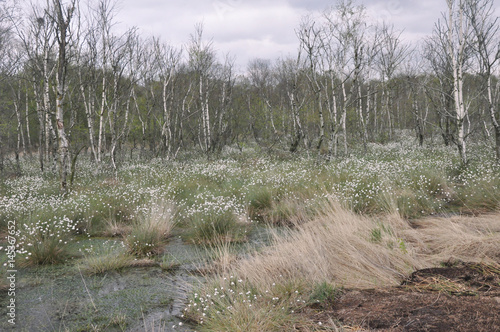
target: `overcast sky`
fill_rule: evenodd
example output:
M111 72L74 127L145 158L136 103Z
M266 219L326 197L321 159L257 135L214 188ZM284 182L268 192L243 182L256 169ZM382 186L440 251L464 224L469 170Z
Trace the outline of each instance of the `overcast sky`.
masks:
M120 22L119 28L124 30L128 27L137 26L144 36L160 36L164 41L176 46L185 45L194 31L195 24L203 22L205 39L211 40L220 57L228 52L236 58L236 65L240 71L244 71L249 60L257 57L271 59L294 54L298 46L294 30L299 24L302 16L311 12L319 13L326 8L335 4L336 0L187 0L118 0L116 20ZM393 23L397 29L404 30L402 37L413 42L431 33L435 22L446 9L446 0L359 0L355 3L366 5L368 16L374 21ZM498 15L500 11L500 0L495 0Z

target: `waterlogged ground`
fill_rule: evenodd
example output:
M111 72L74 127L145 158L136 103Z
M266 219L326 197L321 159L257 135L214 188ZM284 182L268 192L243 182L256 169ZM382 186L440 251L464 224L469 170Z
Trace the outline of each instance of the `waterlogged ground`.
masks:
M408 219L459 213L482 213L500 208L500 172L488 147L479 144L471 147L471 163L468 168L461 167L455 149L439 146L418 148L410 137L387 145L370 144L368 152L360 151L351 156L328 162L317 156L266 155L254 149L230 151L213 161L185 156L174 162L156 159L145 162L123 162L117 172L105 167L98 167L81 157L71 192L65 196L60 194L56 175L49 172L41 173L37 168L36 160L21 163L21 174L7 173L0 180L0 275L5 276L7 244L5 240L8 222L15 222L17 246L16 314L18 319L15 331L129 331L194 330L181 315L190 295L188 285L203 279L200 274L268 245L268 229L260 225L271 224L275 227L292 224L312 216L320 205L332 197L356 212L371 215L394 213ZM85 257L93 253L93 248L111 243L122 245L133 224L141 219L157 202L167 202L173 211L174 233L158 255L149 257L149 263L96 274L80 270ZM36 238L48 233L69 256L57 264L23 266L35 256ZM234 255L206 250L208 239L198 232L204 225L228 216L230 225L218 240L233 242ZM4 277L0 287L0 330L14 330L7 324L6 307L8 299ZM376 240L382 230L375 228L372 237ZM345 317L345 322L359 322L353 318ZM341 315L336 308L330 308L337 315ZM229 261L220 262L221 255Z
M203 260L199 250L174 238L166 248L171 256L178 264L173 271L165 271L158 267L132 267L95 276L89 276L81 273L76 266L72 264L22 269L18 274L16 297L16 306L17 322L15 327L10 326L5 319L0 319L0 330L31 331L146 331L168 331L175 325L175 330L186 331L192 330L182 323L181 317L183 308L188 295L189 285L196 282L195 278L201 278L195 271ZM0 314L2 318L6 317L7 296L2 296Z
M17 274L16 287L16 323L14 327L7 322L7 307L9 299L5 290L1 290L0 307L0 331L128 331L132 332L155 331L193 331L196 327L185 321L183 314L192 286L204 281L204 274L211 268L210 264L216 255L211 249L187 243L175 234L169 240L158 260L163 256L173 263L167 269L160 267L154 261L138 262L137 266L126 268L120 271L111 271L103 274L90 276L80 271L78 258L60 265L22 268ZM269 227L257 226L248 236L248 243L231 245L230 250L242 255L266 244L269 240ZM79 236L76 247L86 248L111 243L118 243L116 239L93 238L89 240Z

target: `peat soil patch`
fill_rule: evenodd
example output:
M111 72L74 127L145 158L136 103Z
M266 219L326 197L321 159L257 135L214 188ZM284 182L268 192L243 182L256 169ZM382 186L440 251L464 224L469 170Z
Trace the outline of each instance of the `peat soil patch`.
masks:
M500 265L495 265L461 262L438 268L423 269L416 271L406 280L400 286L389 288L361 290L346 290L329 306L320 311L308 310L307 315L312 316L314 320L322 322L337 321L348 330L369 331L500 331Z

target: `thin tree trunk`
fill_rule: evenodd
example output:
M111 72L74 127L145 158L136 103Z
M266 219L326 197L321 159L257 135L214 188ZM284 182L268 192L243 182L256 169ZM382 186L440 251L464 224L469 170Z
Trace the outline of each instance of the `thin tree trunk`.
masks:
M296 96L296 91L297 87L296 83L293 83L292 91L288 93L291 110L293 120L294 130L294 134L291 145L290 150L292 153L296 152L299 144L301 140L304 136L300 119L299 109L300 111L301 106L297 105Z
M29 155L31 156L31 137L29 123L29 110L28 95L27 91L28 87L26 85L26 91L25 110L25 117L26 129L27 147L26 146Z
M337 157L338 149L338 122L337 115L338 117L337 108L336 95L334 89L333 81L333 77L331 77L332 91L332 98L327 98L328 107L330 118L331 125L330 132L331 130L330 137L328 155L327 160L331 160L331 156Z
M211 146L211 140L210 119L208 103L208 91L206 91L208 88L208 80L204 83L204 77L203 73L200 73L199 82L199 93L200 103L202 114L202 128L203 138L202 140L203 144L203 148L206 153L209 153Z
M38 151L40 167L41 172L45 171L44 170L44 158L45 154L44 147L44 139L45 135L44 131L45 129L44 116L44 112L42 104L38 93L35 84L34 85L34 91L37 111L37 115L39 124L38 145Z
M391 97L390 90L385 94L386 100L384 104L385 104L386 111L388 123L388 126L389 140L392 140L393 134L393 121L391 113Z
M318 98L318 102L319 122L320 120L319 127L320 125L319 140L317 145L317 149L319 153L320 151L325 138L325 124L323 110L322 99L322 95L321 90L317 92Z
M362 131L363 145L366 152L368 138L367 129L364 116L363 114L363 110L362 93L361 84L359 84L358 87L358 99L359 103L358 106L359 118L361 123Z
M14 106L17 122L17 151L21 151L21 146L23 151L24 155L26 155L26 145L23 128L22 123L22 117L21 112L19 108L19 104L21 97L21 86L19 86L19 88L17 92L17 96L15 98L14 102Z
M87 97L82 76L81 69L79 70L80 86L80 90L83 100L84 108L86 116L88 133L89 137L89 141L92 154L96 163L98 162L98 158L95 143L94 117L95 111L95 91L92 85L89 87L88 97Z
M99 113L99 129L98 133L97 154L97 161L99 164L102 160L103 147L104 129L104 120L105 120L104 116L105 108L107 103L106 98L106 75L105 70L103 67L103 71L101 100L101 105ZM103 60L104 62L107 60Z
M21 119L17 97L15 97L14 103L14 107L16 115L17 121L17 140L16 145L15 156L17 172L20 173L20 162L19 157L21 146L22 128Z
M164 79L163 84L163 90L162 94L163 100L163 118L162 135L164 139L165 143L166 153L167 151L167 157L169 157L171 152L172 137L171 122L171 117L168 106L168 102L169 94L167 93L167 89L169 86L170 78L170 74L168 79Z
M345 80L344 82L342 82L343 103L343 105L341 119L341 124L343 133L344 153L346 155L348 154L347 139L346 121L347 113L347 106L348 100L346 92L345 84Z
M67 34L69 31L69 25L74 9L74 2L68 5L67 9L68 9L66 17L63 15L62 5L60 0L54 0L56 14L59 50L58 51L58 57L56 81L57 86L56 91L56 122L58 134L58 143L60 159L60 181L61 189L65 194L67 191L67 180L69 165L69 141L65 131L64 120L64 113L63 106L66 90L67 59L66 55L67 47Z
M464 103L463 88L463 62L465 42L464 28L463 25L463 10L461 0L459 4L459 16L458 18L459 22L458 38L460 43L457 55L453 47L453 29L452 25L455 21L453 19L452 0L448 0L449 12L448 51L451 56L453 75L453 93L455 104L457 135L457 144L462 164L467 165L467 153L465 135L464 121L467 115Z
M495 133L496 143L495 147L497 162L500 163L500 127L495 127Z
M370 125L371 104L371 86L370 82L368 82L367 89L367 98L366 109L365 126L367 129L367 139L371 139L372 137L372 135L371 130L368 129Z
M67 179L69 164L69 142L65 131L64 122L64 112L63 107L64 93L64 88L60 82L58 82L57 92L56 113L56 121L58 133L59 156L60 158L60 180L61 188L63 192L67 192Z
M495 130L495 140L496 144L495 147L497 162L499 162L500 164L500 124L497 118L495 110L495 103L493 99L492 84L491 79L491 75L489 75L487 83L488 100L490 116Z

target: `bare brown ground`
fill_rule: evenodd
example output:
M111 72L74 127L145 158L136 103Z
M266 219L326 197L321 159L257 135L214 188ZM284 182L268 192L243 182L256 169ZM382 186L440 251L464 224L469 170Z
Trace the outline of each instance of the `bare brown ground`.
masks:
M500 331L500 265L494 264L468 263L455 263L444 267L423 269L416 271L399 286L386 288L357 290L353 289L345 290L332 305L316 310L311 309L306 311L307 315L315 321L326 322L336 321L338 326L343 326L345 330L364 331L479 331Z

